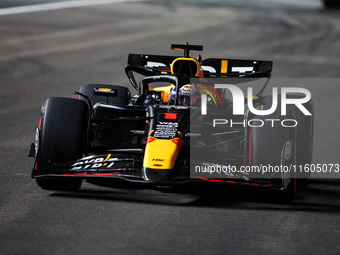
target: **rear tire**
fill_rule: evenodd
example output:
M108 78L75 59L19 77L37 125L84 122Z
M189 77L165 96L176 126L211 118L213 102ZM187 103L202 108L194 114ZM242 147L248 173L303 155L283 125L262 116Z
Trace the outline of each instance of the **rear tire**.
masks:
M338 8L340 7L340 3L338 1L334 0L324 0L323 3L326 8Z
M87 143L88 119L89 117L88 108L85 102L78 100L67 98L48 98L44 104L42 109L39 144L36 161L36 170L33 170L33 176L44 174L48 174L51 169L53 163L63 162L75 160L81 158L86 152ZM41 188L49 190L74 190L80 188L82 180L80 179L67 178L63 177L57 178L37 177L37 183Z

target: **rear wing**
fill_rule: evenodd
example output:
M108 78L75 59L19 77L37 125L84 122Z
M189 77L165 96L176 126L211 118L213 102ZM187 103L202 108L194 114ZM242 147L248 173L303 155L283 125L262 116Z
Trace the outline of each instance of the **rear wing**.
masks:
M199 54L197 58L203 72L203 76L208 78L213 77L265 77L270 78L273 64L273 61L253 60L245 60L221 58L210 58L202 60ZM132 72L136 72L142 75L149 76L171 74L171 63L182 56L149 55L145 54L129 54L128 60L128 64L125 69L125 71L132 85L133 85L139 93L140 89L137 84Z
M201 63L201 67L203 70L203 77L224 77L228 76L235 77L270 77L272 69L273 63L272 61L254 60L225 59L210 58L202 61Z

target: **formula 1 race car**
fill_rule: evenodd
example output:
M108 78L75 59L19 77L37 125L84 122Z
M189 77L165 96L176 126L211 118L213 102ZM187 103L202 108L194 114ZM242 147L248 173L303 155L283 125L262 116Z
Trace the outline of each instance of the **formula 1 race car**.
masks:
M190 51L202 51L204 46L174 44L171 49L184 50L184 56L173 56L138 54L130 54L125 71L137 94L132 97L128 88L123 86L99 84L88 84L80 87L75 98L48 98L43 104L38 128L36 128L35 141L31 146L30 155L35 158L32 176L41 188L49 190L78 190L84 180L97 184L102 180L114 182L118 180L157 186L165 186L208 183L212 185L230 184L250 187L255 189L252 195L259 200L283 202L289 201L294 197L296 176L295 165L310 163L312 158L313 132L313 115L305 115L293 104L287 105L285 117L281 113L281 95L263 95L271 76L272 61L244 60L210 58L203 60L199 54L196 58L190 57ZM243 96L238 87L264 80L264 84L256 95ZM313 103L308 97L301 105L309 112L313 113ZM136 82L135 74L142 76L140 84ZM301 95L289 95L289 98L301 99ZM260 111L271 112L265 116ZM230 90L224 89L227 82ZM249 105L250 98L253 108Z

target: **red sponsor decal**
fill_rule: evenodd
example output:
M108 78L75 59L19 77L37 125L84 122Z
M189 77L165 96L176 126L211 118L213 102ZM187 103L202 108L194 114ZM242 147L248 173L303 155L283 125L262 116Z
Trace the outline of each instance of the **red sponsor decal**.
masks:
M177 117L178 113L170 113L166 112L168 113L161 113L164 114L164 119L175 119L173 120L177 119Z

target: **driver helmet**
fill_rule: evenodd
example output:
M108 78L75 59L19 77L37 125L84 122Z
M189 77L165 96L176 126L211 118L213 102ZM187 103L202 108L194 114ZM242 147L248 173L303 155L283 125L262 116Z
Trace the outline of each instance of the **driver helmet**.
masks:
M193 106L199 102L200 97L200 93L196 86L192 84L186 84L179 89L178 98L178 104L180 105L189 106ZM174 88L171 92L171 98L173 102L174 102L176 94L176 88Z

